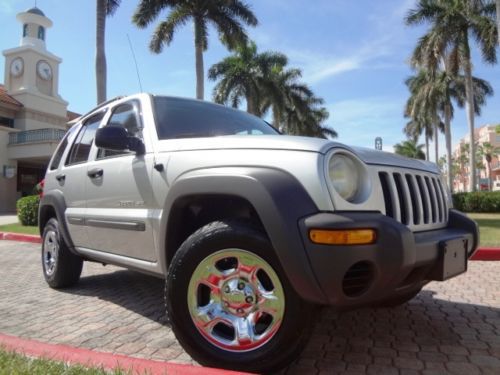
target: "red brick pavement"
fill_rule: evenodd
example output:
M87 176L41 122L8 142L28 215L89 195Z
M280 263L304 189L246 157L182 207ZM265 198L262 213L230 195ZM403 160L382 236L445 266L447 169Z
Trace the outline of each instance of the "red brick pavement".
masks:
M466 274L444 283L432 282L410 303L394 309L370 308L349 312L338 313L329 308L323 308L320 312L309 344L301 355L284 373L317 374L329 373L352 374L500 374L500 262L471 262ZM148 359L167 360L176 363L195 364L177 342L164 317L162 292L164 281L115 267L86 262L80 283L72 288L56 291L46 286L41 271L39 245L0 240L0 291L0 333L39 340L46 343L61 344Z

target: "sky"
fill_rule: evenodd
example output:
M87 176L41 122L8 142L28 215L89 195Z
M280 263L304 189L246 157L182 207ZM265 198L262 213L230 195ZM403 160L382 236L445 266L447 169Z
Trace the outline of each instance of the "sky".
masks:
M409 93L403 81L413 72L407 63L417 39L425 32L426 27L406 27L403 21L404 16L415 4L415 0L253 0L247 0L259 21L259 26L248 30L251 39L255 41L260 51L272 50L284 53L289 57L289 66L302 69L304 82L310 85L316 95L322 97L331 116L326 124L339 133L337 140L347 144L373 148L375 137L382 137L384 150L393 151L393 145L405 139L402 130L406 122L402 112ZM121 6L113 16L107 19L106 50L108 69L108 98L141 92L128 39L129 35L137 60L143 91L158 94L191 97L195 97L195 81L193 27L188 24L179 30L172 44L160 54L152 54L147 47L155 25L140 30L130 22L139 0L122 0ZM47 49L61 58L59 94L69 103L69 109L83 114L96 105L95 70L95 0L37 0L37 6L55 23L46 36ZM16 20L16 14L32 7L36 0L0 0L0 50L19 46L23 26ZM500 64L493 66L483 64L477 49L473 47L474 75L489 81L497 94L489 99L480 117L476 117L476 126L500 123ZM230 54L219 41L215 29L210 28L209 50L204 55L205 69ZM453 145L468 132L464 110L457 110L452 125ZM211 100L214 82L205 81L205 100ZM444 153L444 136L439 137L440 154ZM0 57L0 71L4 71L5 59Z

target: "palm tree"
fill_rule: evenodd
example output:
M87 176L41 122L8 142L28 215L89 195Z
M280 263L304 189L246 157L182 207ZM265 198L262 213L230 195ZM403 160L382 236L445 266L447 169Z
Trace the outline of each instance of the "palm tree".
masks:
M403 131L408 138L418 139L420 135L424 134L425 144L425 155L424 159L428 161L430 157L429 148L429 142L432 138L433 134L433 129L430 125L430 121L426 118L422 116L418 115L419 116L412 117L407 123ZM409 115L405 115L405 117L410 117Z
M439 153L438 144L438 129L442 130L443 125L439 115L439 98L436 98L432 78L426 71L420 70L416 75L408 78L405 82L410 92L410 96L407 101L405 108L405 116L411 119L407 124L404 131L408 137L417 137L423 133L425 136L426 159L430 161L429 150L429 140L434 138L435 148L435 159L437 162Z
M281 125L280 127L285 134L325 138L334 138L338 136L337 132L325 124L325 122L329 116L328 110L324 107L318 107L323 104L323 100L314 96L309 98L305 98L301 109L288 106L286 107L281 119Z
M409 11L405 19L407 25L417 25L427 22L431 24L427 34L420 39L413 56L419 57L428 56L432 61L427 62L426 66L438 66L434 61L441 56L450 56L451 72L463 71L465 78L466 100L466 110L471 142L474 146L474 101L470 37L474 38L479 46L484 61L492 64L496 63L496 44L498 31L494 20L495 6L493 2L485 0L418 0L416 8ZM470 161L470 172L469 191L476 190L475 159L475 152L471 152Z
M223 104L229 104L234 107L238 107L243 98L246 102L247 106L247 112L260 116L261 114L261 107L262 95L265 88L270 91L274 89L270 87L272 80L270 77L272 70L280 70L287 64L288 60L286 56L277 52L268 52L258 53L256 45L253 41L248 43L240 45L236 48L233 54L225 58L220 62L215 64L209 69L208 74L209 79L214 80L220 80L214 88L213 95L213 100L218 103Z
M211 23L217 30L219 36L231 50L241 44L245 44L248 38L243 25L256 26L258 22L256 17L247 4L240 0L145 0L141 1L133 17L133 21L139 28L144 28L156 19L164 9L169 9L170 11L166 19L159 23L153 34L149 47L152 52L160 53L165 45L170 45L178 28L192 21L194 25L194 35L196 70L196 99L204 99L204 70L203 53L208 47L208 27Z
M496 0L496 12L497 26L497 30L500 30L500 0ZM498 32L498 43L500 46L500 32Z
M213 100L218 103L239 107L243 99L247 102L247 112L263 117L271 108L273 112L274 126L287 134L320 137L333 137L338 136L336 132L324 124L329 115L325 107L321 107L323 100L316 97L308 86L298 81L302 72L298 69L286 69L288 60L285 55L275 52L268 52L258 53L255 43L251 42L244 45L240 45L232 54L210 68L208 76L212 80L218 80L213 93Z
M106 101L107 93L107 71L105 51L105 39L106 17L113 15L117 8L119 7L121 0L96 0L96 58L95 62L97 94L97 105L105 101Z
M488 188L491 192L492 188L491 169L491 163L494 157L500 155L500 147L495 146L488 142L484 142L483 144L478 146L478 150L480 155L486 160L487 166L487 171L489 183L488 184Z
M413 138L404 141L395 145L394 144L395 153L404 156L411 158L419 159L424 161L426 157L422 149L424 147L422 144L418 144L417 138Z
M455 74L446 70L423 69L421 68L417 74L407 79L406 83L410 90L411 94L406 107L406 113L413 117L417 114L423 114L434 126L434 139L437 140L437 130L445 131L447 155L447 170L452 171L451 160L451 122L454 112L453 101L457 102L458 106L462 108L465 104L466 97L465 82L465 77L459 74ZM493 90L488 82L473 76L474 100L474 108L477 115L481 114L481 107L486 103L486 97L493 95ZM453 185L453 177L450 173L448 176L448 183L451 190ZM436 140L435 145L436 160L438 160L438 144ZM438 118L444 118L444 125ZM417 62L413 61L413 66L418 66ZM442 59L445 67L446 65L446 59Z

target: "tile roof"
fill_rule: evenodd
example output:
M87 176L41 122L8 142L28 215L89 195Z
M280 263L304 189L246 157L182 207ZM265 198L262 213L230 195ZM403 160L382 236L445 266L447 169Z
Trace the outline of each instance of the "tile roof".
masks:
M68 121L71 121L81 116L81 114L68 110L67 113L67 117Z
M11 96L7 94L7 90L6 90L4 85L2 84L0 84L0 102L12 105L20 108L23 106L22 103L21 103Z

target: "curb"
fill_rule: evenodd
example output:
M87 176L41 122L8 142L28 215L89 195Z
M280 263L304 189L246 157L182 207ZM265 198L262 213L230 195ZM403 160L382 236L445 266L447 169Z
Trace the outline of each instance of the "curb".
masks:
M132 374L168 375L194 375L202 373L205 375L243 375L244 373L190 365L150 360L122 355L100 352L58 344L49 344L29 339L25 339L0 333L0 348L12 351L32 357L42 358L62 362L73 364L78 364L88 367L92 367L103 368L107 370L113 370L117 369L128 371Z
M483 248L479 248L473 255L470 259L470 260L479 261L500 261L500 248L489 248L485 247Z
M477 261L500 261L500 248L484 247L477 249L474 253L470 260ZM4 232L0 232L0 240L5 240L25 242L34 243L42 243L42 240L40 236L24 234Z
M0 240L5 240L16 241L34 243L42 243L42 240L40 236L34 235L16 233L4 232L0 232Z

